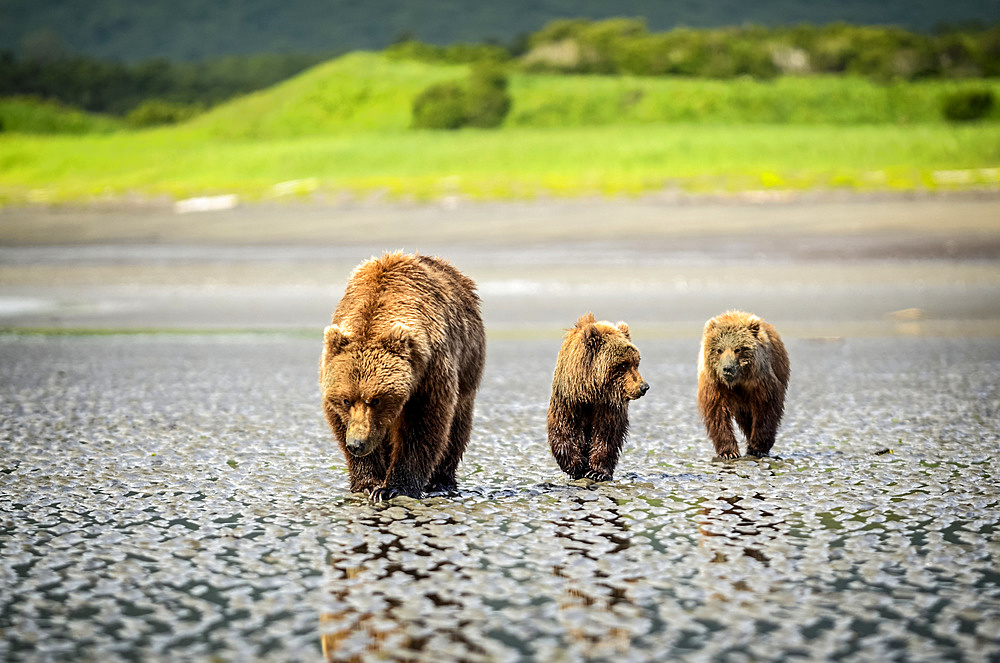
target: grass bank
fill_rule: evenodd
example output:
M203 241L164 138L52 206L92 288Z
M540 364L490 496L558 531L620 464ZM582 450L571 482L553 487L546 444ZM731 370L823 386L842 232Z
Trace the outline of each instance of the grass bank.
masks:
M181 197L232 192L253 200L336 191L366 196L379 192L396 197L422 199L453 195L487 198L531 197L536 195L633 194L670 187L693 191L834 187L884 190L931 189L1000 184L1000 125L952 127L947 125L887 126L717 125L683 124L675 125L579 127L542 129L466 130L457 132L389 131L291 138L206 140L172 130L75 137L6 136L0 140L0 201L7 203L63 202L132 195Z

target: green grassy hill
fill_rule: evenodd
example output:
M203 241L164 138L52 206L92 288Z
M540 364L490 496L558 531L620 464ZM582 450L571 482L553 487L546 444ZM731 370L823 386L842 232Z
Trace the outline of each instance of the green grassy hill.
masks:
M238 99L178 127L77 136L34 136L10 132L0 133L0 204L73 201L129 195L178 197L235 192L248 199L345 192L363 196L378 192L405 198L425 199L451 195L492 198L544 195L631 194L667 188L702 191L844 187L851 189L938 189L1000 186L1000 126L996 108L987 120L955 126L940 118L942 96L963 86L989 87L1000 98L1000 81L926 82L880 85L858 78L780 78L771 82L515 74L509 79L514 109L499 130L438 131L409 129L411 100L428 84L466 76L466 68L395 60L371 53L355 53L316 67L270 89Z
M769 81L738 79L726 81L668 77L596 76L513 73L509 76L513 107L504 126L541 128L670 123L733 124L858 124L943 122L940 108L945 95L960 89L987 88L1000 100L1000 80L930 81L881 84L859 77L783 77ZM409 125L412 100L427 85L466 76L467 67L391 59L374 53L354 53L323 64L272 88L231 101L194 121L189 128L207 137L246 137L271 138L364 131L405 130ZM1000 105L989 116L1000 121Z
M390 59L377 54L358 52L322 64L271 88L239 98L220 106L191 123L188 128L206 137L264 137L271 138L348 132L404 129L409 125L412 100L425 87L436 82L464 76L467 68Z

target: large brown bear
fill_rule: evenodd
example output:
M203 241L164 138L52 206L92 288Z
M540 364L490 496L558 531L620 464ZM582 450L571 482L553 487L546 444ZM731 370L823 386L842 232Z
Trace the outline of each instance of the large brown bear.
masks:
M766 456L772 448L783 413L785 395L790 373L789 359L784 345L774 327L755 315L739 311L730 311L709 320L705 325L698 363L698 406L718 457L731 460L741 456L731 422L733 418L747 439L747 455Z
M485 335L474 282L439 258L393 253L361 263L351 276L343 296L324 335L324 346L320 363L320 380L325 416L346 457L352 492L368 492L374 501L384 501L400 494L419 498L423 491L448 491L457 488L455 471L470 438L474 402L485 360Z
M631 340L628 326L622 321L615 325L605 321L598 322L591 312L579 318L574 328L568 330L557 359L547 420L548 437L551 450L561 469L575 479L586 477L596 481L607 481L611 479L628 430L628 404L646 394L649 387L638 371L640 353Z

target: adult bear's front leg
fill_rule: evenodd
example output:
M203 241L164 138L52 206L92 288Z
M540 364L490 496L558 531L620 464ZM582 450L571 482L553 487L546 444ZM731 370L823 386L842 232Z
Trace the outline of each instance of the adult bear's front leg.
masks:
M350 490L354 493L369 493L381 485L386 477L386 472L388 452L381 446L368 456L358 458L351 456L349 452L345 452L350 479Z
M399 425L390 433L391 455L385 482L372 492L372 500L383 501L399 495L419 498L434 471L449 448L449 435L456 405L455 380L437 379L426 379L423 386L414 393L404 407Z

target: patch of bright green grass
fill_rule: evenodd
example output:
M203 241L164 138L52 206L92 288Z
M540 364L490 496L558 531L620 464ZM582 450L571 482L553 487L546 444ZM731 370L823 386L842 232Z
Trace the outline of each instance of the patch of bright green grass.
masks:
M0 201L21 203L35 201L58 202L127 194L184 196L233 192L252 199L275 196L275 184L311 177L319 191L348 191L363 197L377 191L396 197L423 199L455 194L481 198L522 198L536 195L631 194L673 186L694 190L837 187L869 189L906 189L999 184L993 169L1000 163L1000 125L955 126L940 124L910 126L706 125L615 126L541 129L471 130L448 132L402 130L263 140L201 140L190 134L168 130L101 136L0 136ZM937 171L976 171L971 175L939 178Z
M624 124L687 123L732 124L794 124L831 125L937 123L943 122L941 107L945 96L957 90L973 87L990 89L1000 98L1000 81L929 81L880 84L864 78L844 76L783 77L768 81L750 79L714 80L673 77L519 75L512 77L511 92L516 102L506 125L544 127ZM1000 108L994 108L989 119L1000 120Z

